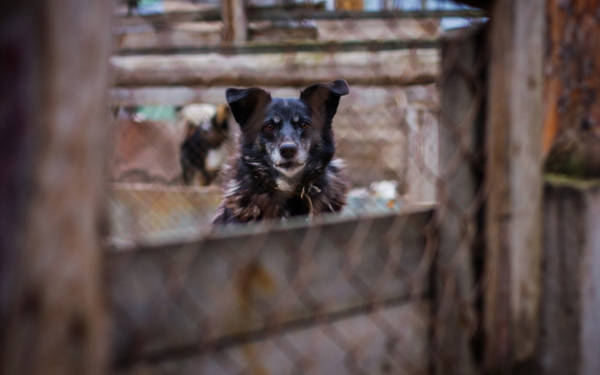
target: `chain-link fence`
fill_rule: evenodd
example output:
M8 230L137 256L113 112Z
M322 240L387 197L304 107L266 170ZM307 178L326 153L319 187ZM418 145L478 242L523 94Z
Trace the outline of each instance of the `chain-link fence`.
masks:
M111 165L109 288L114 311L114 352L116 368L126 373L207 373L211 374L362 373L426 374L436 366L473 366L463 355L480 333L475 309L480 302L479 261L472 250L481 245L482 204L485 200L482 111L485 106L485 56L477 27L463 28L445 43L441 37L447 27L470 25L484 13L443 1L341 1L322 3L244 3L247 42L222 43L220 10L212 3L164 1L122 5L113 32L118 47L112 60L117 85L111 90L115 126ZM333 122L337 158L343 158L349 187L342 212L214 228L210 225L230 178L223 170L239 157L241 131L225 102L226 87L262 86L274 97L296 97L310 83L346 79L351 93L341 97ZM273 192L267 199L305 199Z

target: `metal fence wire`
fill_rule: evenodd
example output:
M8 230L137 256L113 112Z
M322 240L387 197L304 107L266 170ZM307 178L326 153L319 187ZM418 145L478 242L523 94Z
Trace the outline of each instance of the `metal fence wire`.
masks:
M430 374L440 345L456 346L456 352L476 339L480 328L474 312L481 291L472 250L478 246L482 204L486 197L482 179L484 159L479 115L485 103L485 62L468 36L443 43L442 35L450 25L466 26L455 35L472 35L474 11L449 2L423 1L251 4L247 6L247 42L222 43L218 4L164 0L137 2L128 14L126 4L117 5L114 29L116 48L112 61L116 82L111 91L115 136L111 155L107 279L113 319L113 355L115 369L126 374ZM349 186L346 207L338 214L245 224L211 230L210 223L223 194L225 164L237 148L240 129L225 105L226 87L262 86L274 96L294 97L310 83L342 78L349 82L350 94L341 98L333 123L337 157L345 160ZM444 315L458 304L459 318ZM455 336L454 322L469 333Z

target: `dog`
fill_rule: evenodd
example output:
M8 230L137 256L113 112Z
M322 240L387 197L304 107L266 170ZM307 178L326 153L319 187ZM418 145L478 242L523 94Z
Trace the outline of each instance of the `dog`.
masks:
M272 98L269 92L257 87L245 89L229 88L226 92L226 98L234 118L241 128L241 136L238 154L230 165L226 180L224 197L213 221L213 225L258 221L266 219L283 219L300 215L315 215L338 212L344 207L348 184L343 174L343 162L334 158L335 148L332 123L341 97L349 93L348 85L343 79L326 83L318 83L305 88L298 98Z
M227 143L229 136L229 128L228 119L229 111L226 105L193 104L183 107L180 111L180 118L184 123L185 132L184 139L180 146L180 163L182 171L183 184L190 185L196 180L200 185L209 185L214 181L226 160L228 152Z

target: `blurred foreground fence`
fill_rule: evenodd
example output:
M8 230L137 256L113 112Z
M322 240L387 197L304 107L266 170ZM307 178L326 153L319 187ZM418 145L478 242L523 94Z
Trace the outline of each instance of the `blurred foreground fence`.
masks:
M283 373L358 374L598 373L600 361L595 352L600 336L596 317L600 309L598 295L600 195L598 183L542 178L544 1L497 0L489 7L490 24L456 31L441 39L435 13L412 12L410 20L399 9L371 13L325 10L313 3L263 9L230 0L222 8L149 16L122 17L116 23L118 53L110 59L115 81L108 98L116 113L105 205L100 202L107 137L104 114L108 59L108 8L92 9L106 16L90 26L86 16L62 18L89 9L75 1L64 1L60 14L49 6L9 8L0 41L20 64L2 63L0 73L15 80L16 92L3 92L7 122L23 124L24 133L8 131L3 150L19 149L0 166L8 190L19 192L17 200L2 194L3 251L1 264L2 373L77 374L111 372L123 374L279 374ZM347 208L342 214L227 227L208 233L208 223L221 194L219 187L184 186L179 165L180 143L187 126L178 107L199 103L221 106L226 85L261 85L278 95L295 95L304 84L335 78L347 78L353 92L342 100L334 125L339 155L348 160L352 187ZM369 32L352 22L376 22L376 38L401 29L397 20L413 22L419 38L368 41ZM176 32L187 22L217 22L225 24L185 26L210 31L208 37L187 40ZM35 38L40 18L50 30L48 44ZM84 55L88 41L97 44L98 59L72 59ZM271 38L278 33L310 40L286 43ZM85 84L89 97L68 89ZM290 16L304 27L281 26ZM460 16L483 15L478 11L460 9ZM235 124L231 124L230 151L235 145ZM144 37L128 38L140 26ZM23 108L40 108L41 117ZM17 37L29 38L25 49ZM334 39L348 33L345 43ZM147 106L162 105L156 113ZM88 32L77 33L84 23Z

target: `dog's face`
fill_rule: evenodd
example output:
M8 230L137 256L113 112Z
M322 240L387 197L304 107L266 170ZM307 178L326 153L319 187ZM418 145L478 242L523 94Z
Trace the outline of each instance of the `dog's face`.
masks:
M302 91L299 98L271 98L269 93L259 88L241 89L228 89L226 95L234 117L241 127L243 136L242 149L243 157L250 167L274 178L281 190L291 190L301 177L308 172L316 172L330 161L334 152L333 136L331 128L331 123L337 109L340 97L348 93L348 87L345 81L339 80L328 83L312 85Z

